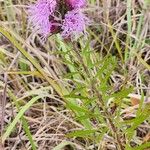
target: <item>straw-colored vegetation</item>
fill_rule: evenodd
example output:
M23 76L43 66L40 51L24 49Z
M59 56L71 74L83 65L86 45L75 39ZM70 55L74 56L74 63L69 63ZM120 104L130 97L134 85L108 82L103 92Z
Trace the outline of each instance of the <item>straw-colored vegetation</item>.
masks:
M27 5L31 4L34 0L0 0L0 98L1 142L0 149L13 150L91 150L150 150L150 122L149 118L150 110L150 0L89 0L88 6L85 11L92 22L91 26L87 30L88 34L86 39L82 37L78 40L73 42L63 40L59 34L51 36L45 44L41 44L40 35L35 34L31 27L28 26L27 19Z

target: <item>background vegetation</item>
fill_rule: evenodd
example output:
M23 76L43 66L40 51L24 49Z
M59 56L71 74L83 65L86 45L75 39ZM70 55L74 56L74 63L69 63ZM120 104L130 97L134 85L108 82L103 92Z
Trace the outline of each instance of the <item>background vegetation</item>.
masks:
M27 25L27 6L33 2L32 0L1 0L0 4L0 97L1 103L0 107L1 121L1 149L16 150L30 149L35 150L61 150L65 149L72 150L141 150L150 149L150 121L149 117L150 109L150 14L150 0L89 0L88 6L85 11L93 23L87 30L87 38L82 37L77 41L72 42L62 40L59 34L51 36L45 44L41 44L40 35L35 34L33 30Z

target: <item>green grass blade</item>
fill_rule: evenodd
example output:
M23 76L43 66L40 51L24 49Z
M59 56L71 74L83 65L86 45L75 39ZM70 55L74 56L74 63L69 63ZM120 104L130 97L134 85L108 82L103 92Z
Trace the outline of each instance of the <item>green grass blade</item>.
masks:
M29 126L26 120L22 114L21 121L22 119L22 122L23 128L31 144L33 150L36 150L36 145L32 137L32 135L29 129ZM13 93L9 90L8 91L9 96L13 99L13 100L19 112L20 108L19 103L18 104L17 99Z
M20 119L27 110L39 99L45 96L42 96L44 95L40 96L37 96L33 98L24 106L22 108L16 116L12 122L12 123L9 124L8 128L7 128L5 133L3 134L2 139L2 143L4 143L4 141L8 138L6 137L10 137L9 136L13 130L15 126Z
M92 134L93 134L98 130L91 129L93 130L80 130L72 132L67 134L67 137L87 137Z
M62 142L54 148L51 150L62 150L65 146L70 145L74 145L74 143L68 141L64 141Z

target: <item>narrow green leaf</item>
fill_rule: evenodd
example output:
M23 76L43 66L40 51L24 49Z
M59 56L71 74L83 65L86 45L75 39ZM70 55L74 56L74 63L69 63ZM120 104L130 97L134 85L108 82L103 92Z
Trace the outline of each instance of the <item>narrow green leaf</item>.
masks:
M93 134L98 130L77 130L79 131L75 131L67 134L67 137L87 137L87 139L89 135Z
M79 107L79 106L74 104L70 102L69 101L66 105L66 107L67 107L74 111L88 113L89 114L90 113L89 110L88 110L83 107Z
M150 142L148 142L146 143L132 149L133 150L147 150L145 149L149 150L146 148L150 148Z

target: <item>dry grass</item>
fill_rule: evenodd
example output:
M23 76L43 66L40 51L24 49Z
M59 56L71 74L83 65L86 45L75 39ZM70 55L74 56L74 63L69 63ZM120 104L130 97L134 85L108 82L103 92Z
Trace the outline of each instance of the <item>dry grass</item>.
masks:
M1 121L1 134L3 135L6 130L6 127L13 121L20 109L34 97L40 96L40 98L25 112L24 117L28 124L34 140L39 150L51 150L61 143L69 146L64 146L63 150L69 150L73 149L78 150L117 150L116 142L112 134L111 135L107 130L99 142L93 139L83 138L70 138L65 135L71 131L85 129L85 126L78 121L74 113L65 107L66 101L64 101L63 96L75 89L75 81L83 82L78 78L75 80L66 79L65 76L69 71L69 65L64 64L63 55L58 53L61 51L65 52L68 47L60 39L59 35L50 37L45 45L41 45L39 35L35 34L27 24L27 13L26 9L28 4L32 3L32 0L28 1L22 0L0 0L0 26L2 26L17 40L30 56L34 57L41 67L44 77L39 71L29 58L27 58L12 44L2 35L0 35L0 99L1 103L0 107ZM120 114L122 114L121 119L126 120L136 117L136 111L139 105L142 94L144 97L145 104L149 105L150 99L150 10L150 6L146 6L145 1L141 0L126 1L122 0L95 0L91 0L86 11L89 16L94 22L92 26L88 29L90 40L90 45L93 52L93 61L104 58L107 54L111 54L117 58L117 68L112 72L110 84L114 92L118 92L123 87L133 86L134 90L126 99ZM20 119L17 123L14 130L1 146L0 149L13 150L17 150L32 149L28 138L23 129L23 121ZM150 142L150 127L149 120L147 117L135 130L135 135L132 142L130 143L132 147ZM103 127L103 124L99 124L94 118L91 122L93 128L99 127ZM115 106L113 105L109 108L113 113L113 108L115 112ZM15 99L19 105L18 109L15 101ZM60 87L55 86L56 81ZM121 140L127 139L121 136ZM50 81L52 77L54 84ZM72 58L72 62L77 60ZM61 86L62 91L59 90ZM127 141L122 141L123 143Z

